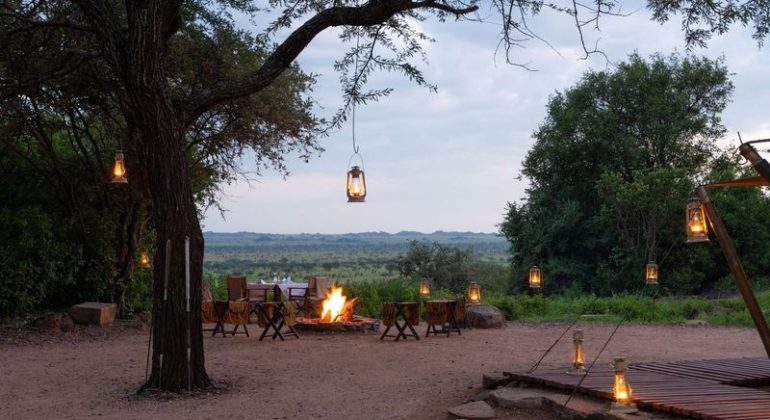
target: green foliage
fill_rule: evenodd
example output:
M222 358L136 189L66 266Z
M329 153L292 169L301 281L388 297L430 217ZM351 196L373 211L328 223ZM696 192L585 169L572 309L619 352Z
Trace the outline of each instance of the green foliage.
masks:
M462 248L444 245L437 242L432 243L416 241L411 241L407 252L394 260L392 264L403 277L418 281L422 278L427 278L435 289L446 289L458 294L464 293L470 281L476 281L487 290L503 290L505 279L507 272L501 265L482 261L471 248Z
M683 242L682 211L695 186L707 179L735 179L736 162L719 154L713 142L725 132L719 117L734 90L723 62L703 58L654 55L646 60L635 54L613 72L587 72L575 87L555 94L548 103L548 118L535 133L536 142L523 163L523 173L532 182L522 203L510 203L501 231L512 245L512 292L525 290L527 267L537 264L543 268L545 293L586 291L604 296L636 290L643 282L644 266L648 260L658 261L662 293L689 294L707 290L728 274L716 242L690 247ZM770 272L770 228L764 220L770 212L770 200L756 188L714 190L714 200L744 259L749 276L765 280Z

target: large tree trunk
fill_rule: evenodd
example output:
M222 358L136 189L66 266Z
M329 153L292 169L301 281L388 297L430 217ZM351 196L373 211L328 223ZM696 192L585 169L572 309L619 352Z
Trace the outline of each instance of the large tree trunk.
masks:
M129 123L138 130L138 154L142 162L152 201L152 209L157 239L153 271L153 343L152 374L143 388L156 388L172 391L205 388L211 384L205 369L200 311L203 250L203 239L190 180L183 116L166 95L168 88L164 74L162 58L167 35L175 31L173 21L174 15L167 15L165 8L174 2L146 1L127 3L129 29L128 46L123 77L130 109ZM189 272L190 276L188 308L185 272L185 238L190 240ZM166 263L169 267L166 291L164 274ZM167 255L166 242L171 241L171 252Z
M175 391L190 388L194 389L209 387L210 381L205 370L200 310L203 251L203 239L188 173L188 163L181 133L172 126L173 122L172 112L168 107L154 116L145 115L141 125L145 164L153 203L153 214L157 236L157 248L155 254L153 272L153 346L152 373L146 387ZM188 236L190 241L190 254L189 313L187 309L185 267L185 240ZM165 266L169 264L168 288L166 292ZM166 242L171 240L171 253L166 255ZM159 112L162 106L148 108ZM188 337L191 353L188 359Z

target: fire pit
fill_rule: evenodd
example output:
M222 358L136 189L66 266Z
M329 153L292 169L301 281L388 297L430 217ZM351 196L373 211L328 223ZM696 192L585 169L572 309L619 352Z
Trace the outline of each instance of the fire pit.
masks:
M348 299L343 293L342 287L334 286L329 289L324 300L320 302L320 317L316 318L304 317L299 317L295 326L297 330L305 331L326 332L359 332L364 333L378 331L380 321L376 319L356 316L355 311L358 304L358 298Z

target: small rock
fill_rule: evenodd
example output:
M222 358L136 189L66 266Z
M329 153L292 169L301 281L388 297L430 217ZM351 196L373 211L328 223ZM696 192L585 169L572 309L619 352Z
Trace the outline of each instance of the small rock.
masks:
M708 322L704 320L695 319L693 320L686 320L683 325L690 326L704 326L708 325Z
M491 305L485 304L470 304L466 306L466 321L472 328L502 328L505 324L505 318L503 313L497 308Z
M448 410L449 414L460 418L473 419L490 419L496 416L493 408L483 401L475 401L452 408Z
M73 319L66 313L47 313L40 317L36 318L33 322L34 326L41 331L54 333L55 332L68 332L74 330L75 326Z
M503 408L524 408L529 409L542 407L544 400L544 398L542 394L536 390L532 389L515 388L505 387L491 392L490 396L496 405Z
M504 386L508 384L512 381L511 377L502 374L494 373L489 374L483 374L482 380L483 388L488 389L495 389L501 386Z
M490 396L492 390L486 389L468 399L466 402L482 401L487 400Z

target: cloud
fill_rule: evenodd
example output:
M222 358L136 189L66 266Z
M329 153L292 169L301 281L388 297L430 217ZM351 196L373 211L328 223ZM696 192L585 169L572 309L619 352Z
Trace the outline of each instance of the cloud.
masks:
M545 106L550 95L574 85L588 69L602 70L612 65L597 55L585 60L575 29L566 17L551 13L529 22L559 53L540 41L531 41L515 52L518 62L528 62L539 71L532 72L505 64L497 46L499 26L469 22L421 22L422 29L437 41L426 45L429 64L421 66L428 81L438 85L438 93L431 93L393 73L377 74L370 79L371 88L395 87L393 95L358 109L356 120L356 139L364 159L369 191L366 204L347 204L344 189L344 178L352 148L351 124L321 142L327 152L306 164L299 160L289 160L290 177L285 182L279 175L268 173L250 190L243 182L224 187L227 195L223 203L229 210L225 222L213 211L206 214L206 229L221 231L299 232L418 231L449 230L496 231L507 202L522 198L527 181L516 181L521 162L533 141L530 135L546 117ZM758 49L749 29L739 28L722 37L714 38L707 49L697 49L692 52L714 58L724 55L736 86L733 100L722 116L729 133L722 143L737 139L735 132L740 130L745 139L770 136L770 124L761 110L770 108L770 90L765 75L770 65L770 54ZM586 30L589 45L596 41L612 63L623 61L634 50L645 56L658 52L666 54L685 49L679 21L661 25L649 20L649 11L642 9L628 17L608 17L601 22L601 31ZM345 52L336 31L328 31L320 34L298 59L305 71L321 74L314 95L322 106L316 112L329 117L341 104L340 88L331 64ZM625 6L626 10L636 10L644 4Z

